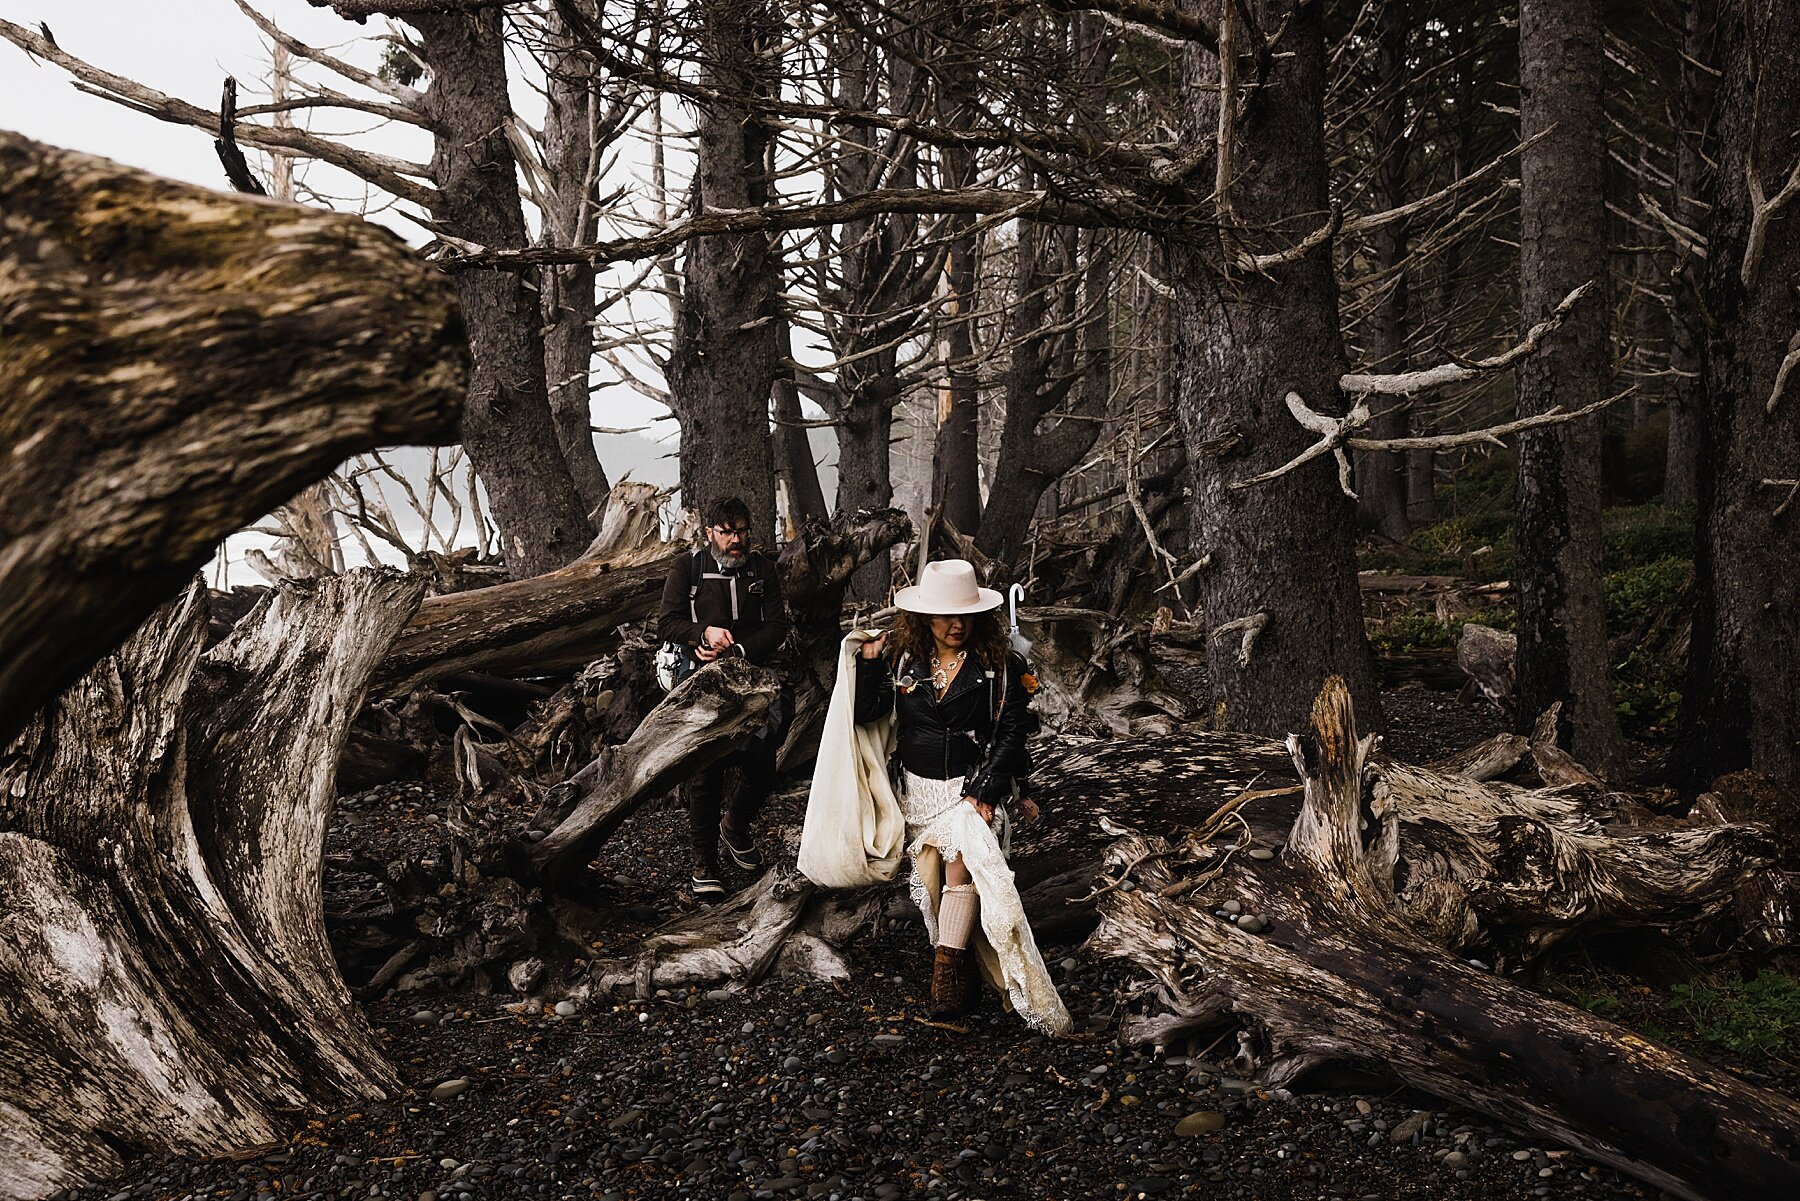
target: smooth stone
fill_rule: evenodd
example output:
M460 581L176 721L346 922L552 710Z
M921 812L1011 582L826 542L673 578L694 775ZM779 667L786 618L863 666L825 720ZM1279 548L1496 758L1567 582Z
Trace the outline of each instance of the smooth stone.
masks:
M1470 1161L1466 1153L1459 1151L1452 1151L1445 1155L1442 1162L1445 1167L1454 1170L1466 1168Z
M434 1011L427 1009L421 1009L410 1016L412 1021L419 1024L427 1024L439 1021L439 1015Z
M1175 1126L1175 1134L1184 1137L1200 1136L1213 1133L1223 1128L1226 1123L1225 1114L1214 1111L1201 1111L1184 1116Z
M1224 901L1220 907L1227 913L1235 915L1242 911L1242 907L1240 902L1234 899Z
M872 1042L880 1045L893 1046L903 1044L908 1040L906 1035L894 1033L885 1033L873 1037Z
M433 1101L440 1101L449 1099L459 1096L469 1088L471 1083L467 1078L455 1078L440 1083L431 1090L430 1096Z
M1255 860L1262 861L1267 861L1272 860L1275 856L1274 852L1266 848L1259 848L1249 850L1249 857Z
M554 1010L557 1015L566 1017L575 1015L579 1010L578 1004L571 1000L564 1000L556 1003Z
M1242 917L1238 923L1240 929L1253 934L1260 933L1267 929L1266 923L1262 917L1253 914Z
M1420 1135L1432 1116L1427 1111L1418 1111L1394 1125L1388 1133L1389 1142L1396 1145L1410 1142L1415 1136Z
M733 995L729 990L723 989L713 989L705 992L705 999L710 1002L722 1002L730 999Z

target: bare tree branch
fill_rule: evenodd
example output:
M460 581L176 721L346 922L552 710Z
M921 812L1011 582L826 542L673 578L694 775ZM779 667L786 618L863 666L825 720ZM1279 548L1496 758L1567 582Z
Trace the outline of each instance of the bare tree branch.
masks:
M991 188L943 189L879 189L840 201L745 210L706 212L652 234L570 247L540 246L516 250L481 250L448 254L444 262L452 268L515 268L554 263L587 262L600 264L654 257L697 237L812 228L848 222L878 214L1000 214L1044 223L1103 228L1126 226L1126 218L1086 203L1059 198L1043 190L1030 192Z
M1388 374L1346 374L1338 381L1345 391L1355 395L1378 394L1405 395L1461 382L1508 367L1537 349L1544 338L1561 325L1575 305L1596 286L1590 280L1569 293L1550 316L1530 329L1523 340L1499 355L1466 363L1450 363L1419 371Z
M272 127L239 122L232 127L237 140L266 149L286 150L333 164L387 192L425 208L431 207L432 189L414 181L431 178L428 167L342 145L293 127ZM82 89L169 123L186 125L203 130L217 130L217 114L126 78L102 70L62 50L55 42L35 31L0 18L0 35L31 55L57 65L74 77Z

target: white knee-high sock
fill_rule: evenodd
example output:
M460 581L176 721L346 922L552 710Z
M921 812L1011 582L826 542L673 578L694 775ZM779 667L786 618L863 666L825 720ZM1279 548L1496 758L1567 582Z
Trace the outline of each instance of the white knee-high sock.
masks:
M966 948L975 923L979 905L979 896L973 883L947 886L943 889L938 912L938 945L959 949Z

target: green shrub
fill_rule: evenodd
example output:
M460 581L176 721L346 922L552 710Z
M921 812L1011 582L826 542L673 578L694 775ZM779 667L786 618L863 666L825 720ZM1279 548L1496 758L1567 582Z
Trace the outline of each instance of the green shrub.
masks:
M1604 587L1608 634L1615 636L1629 632L1651 614L1670 612L1679 606L1692 577L1692 562L1686 558L1666 557L1633 567L1611 572L1604 577Z
M1678 657L1634 649L1615 665L1614 678L1615 702L1623 731L1630 737L1651 738L1669 737L1674 734L1685 677L1685 665Z
M1370 643L1381 653L1449 647L1455 645L1459 631L1438 621L1434 616L1424 613L1408 613L1374 624L1370 632Z
M1690 506L1668 506L1652 503L1643 505L1607 509L1602 518L1603 564L1607 571L1618 571L1668 558L1693 559L1695 510Z
M1675 985L1671 990L1671 1008L1687 1020L1701 1039L1742 1055L1778 1054L1800 1043L1800 983L1776 971L1764 970L1752 979Z

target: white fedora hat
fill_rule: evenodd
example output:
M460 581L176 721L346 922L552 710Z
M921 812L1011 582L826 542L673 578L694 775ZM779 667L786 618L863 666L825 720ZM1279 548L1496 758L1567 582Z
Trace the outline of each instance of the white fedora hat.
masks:
M984 612L998 608L1003 602L1002 594L994 590L978 586L974 566L966 560L952 559L927 563L924 567L917 585L900 588L895 595L895 606L907 611L929 615L951 615Z

